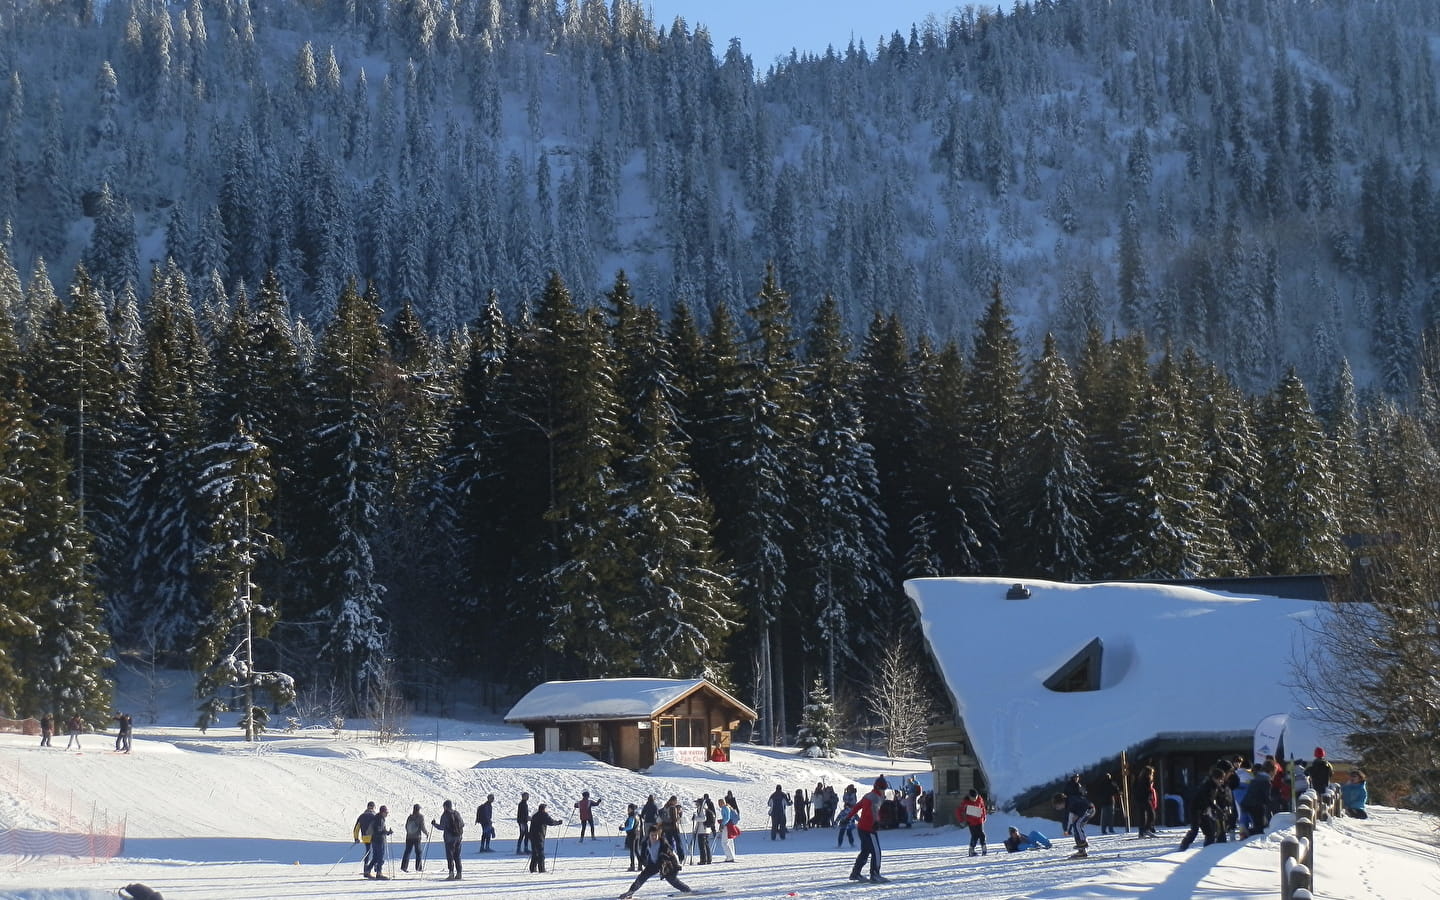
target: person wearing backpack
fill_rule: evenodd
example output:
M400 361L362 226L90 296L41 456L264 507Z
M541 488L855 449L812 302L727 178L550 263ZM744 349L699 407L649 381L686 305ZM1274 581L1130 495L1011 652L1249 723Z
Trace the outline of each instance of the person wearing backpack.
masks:
M493 825L493 812L494 794L489 794L484 802L477 807L476 822L481 828L480 846L477 852L484 853L494 851L490 844L495 832Z
M429 836L430 832L427 827L419 804L415 804L405 823L405 843L402 855L401 872L408 872L408 862L413 849L417 873L423 871L423 860L421 838Z
M431 825L442 832L448 872L446 880L461 880L462 876L461 850L464 824L463 817L453 808L450 800L445 800L442 805L443 811L439 821L432 821Z

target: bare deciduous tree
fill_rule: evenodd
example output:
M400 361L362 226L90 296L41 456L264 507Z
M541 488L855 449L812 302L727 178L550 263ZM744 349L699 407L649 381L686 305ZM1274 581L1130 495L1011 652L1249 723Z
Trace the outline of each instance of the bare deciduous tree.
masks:
M892 757L916 756L924 749L934 702L928 687L927 673L906 646L888 636L882 637L880 653L871 674L871 680L865 696L866 706L872 715L883 740L885 754Z
M1295 692L1320 722L1344 736L1368 774L1373 798L1440 813L1440 461L1412 425L1398 418L1376 426L1370 437L1375 480L1404 480L1410 500L1403 507L1383 510L1377 515L1375 531L1356 574L1309 627L1310 639L1294 660Z

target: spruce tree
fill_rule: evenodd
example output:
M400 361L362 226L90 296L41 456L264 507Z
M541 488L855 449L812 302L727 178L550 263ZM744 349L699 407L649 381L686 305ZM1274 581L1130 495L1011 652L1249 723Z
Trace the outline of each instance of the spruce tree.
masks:
M269 461L269 450L249 433L243 420L236 420L231 438L201 450L198 489L211 513L210 543L201 549L199 565L210 577L210 612L199 624L190 663L198 674L196 693L202 701L198 726L203 730L216 721L227 706L222 690L241 690L244 704L240 723L247 741L257 740L267 721L266 707L257 703L256 692L264 690L276 706L294 699L294 681L287 673L259 671L256 664L256 641L266 637L279 616L275 607L266 602L255 575L263 558L278 555L283 549L269 529L271 523L265 506L275 493L275 484Z
M803 708L801 722L797 732L797 745L804 756L815 758L831 758L836 755L837 743L837 714L831 695L822 676L817 675Z
M985 573L998 574L1023 512L1003 503L1003 488L1014 476L1012 466L1025 423L1021 419L1023 371L1021 367L1020 350L1009 308L998 284L992 288L991 300L977 325L962 395L963 424L974 442L973 466L978 490L987 497L995 519L1000 524L1000 546L992 545L981 550Z
M812 595L811 616L805 616L806 650L824 661L825 685L834 693L837 669L854 656L856 642L851 635L875 634L876 626L906 612L898 604L884 599L895 596L886 537L886 520L880 506L880 487L873 455L856 398L856 377L834 299L827 296L821 303L807 338L805 399L813 423L808 433L806 492L799 526L809 570L805 573Z
M312 475L320 519L305 523L311 535L310 550L316 570L314 591L326 601L321 613L326 623L321 652L323 661L339 678L343 689L350 691L358 709L362 708L384 663L387 629L381 613L386 587L376 579L374 555L388 474L378 421L380 385L390 374L391 364L380 321L381 310L350 281L340 295L335 316L320 341L311 390L315 411L310 439Z
M1329 574L1343 570L1347 561L1340 541L1341 527L1337 514L1338 494L1331 471L1329 443L1311 406L1307 391L1292 367L1265 403L1260 429L1262 510L1267 554L1265 566L1266 574Z
M1032 363L1026 391L1024 418L1027 427L1017 449L1015 488L1008 501L1017 509L1020 525L1009 544L1011 562L1007 570L1018 576L1044 577L1063 581L1082 580L1090 576L1092 565L1090 531L1095 515L1096 484L1084 452L1085 435L1080 420L1080 404L1069 367L1059 353L1054 336L1047 334L1041 356Z

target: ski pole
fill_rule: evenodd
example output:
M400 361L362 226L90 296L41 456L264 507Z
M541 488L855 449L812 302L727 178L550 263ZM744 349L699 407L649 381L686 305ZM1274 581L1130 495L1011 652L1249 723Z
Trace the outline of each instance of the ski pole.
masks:
M354 843L351 846L346 848L345 852L341 856L327 871L325 874L327 877L331 875L334 870L349 854L355 845Z
M563 839L565 831L568 827L568 823L562 823L560 837L557 839L555 847L555 857L551 860L550 871L552 873L556 871L556 866L563 844Z

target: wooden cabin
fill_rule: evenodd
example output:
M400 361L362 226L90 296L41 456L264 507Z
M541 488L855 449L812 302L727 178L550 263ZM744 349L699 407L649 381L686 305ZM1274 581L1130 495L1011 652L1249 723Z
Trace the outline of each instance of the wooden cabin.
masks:
M535 752L581 751L609 764L633 770L645 770L658 761L689 763L729 760L732 735L743 721L755 721L758 713L705 679L610 678L572 681L555 681L539 684L518 701L505 717L505 722L523 725L533 733Z

